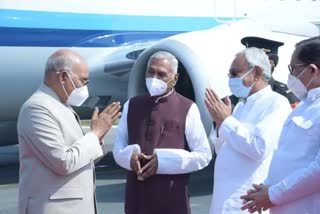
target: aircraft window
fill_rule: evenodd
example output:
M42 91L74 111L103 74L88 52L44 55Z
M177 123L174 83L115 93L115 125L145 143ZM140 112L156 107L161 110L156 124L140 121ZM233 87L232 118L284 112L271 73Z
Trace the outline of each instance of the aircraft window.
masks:
M136 60L139 56L145 49L143 49L139 50L133 51L127 54L126 57L126 58L134 60Z

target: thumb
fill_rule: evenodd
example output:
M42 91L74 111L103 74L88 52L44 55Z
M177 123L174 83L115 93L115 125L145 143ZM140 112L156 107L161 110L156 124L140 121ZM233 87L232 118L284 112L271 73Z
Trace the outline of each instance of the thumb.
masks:
M92 118L90 119L95 120L98 118L99 111L98 107L95 107L94 111L92 115Z
M227 106L231 108L232 104L231 106L231 101L229 97L230 96L226 96L223 100L224 100L224 102Z
M253 184L252 186L257 190L261 190L262 188L262 186L261 185Z

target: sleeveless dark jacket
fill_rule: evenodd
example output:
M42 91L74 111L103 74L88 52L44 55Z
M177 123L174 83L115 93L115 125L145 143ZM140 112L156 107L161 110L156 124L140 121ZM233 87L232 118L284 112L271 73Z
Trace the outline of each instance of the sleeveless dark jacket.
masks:
M140 96L132 98L129 103L128 116L128 139L129 145L135 144L139 144L141 148L141 152L147 155L153 154L155 148L172 148L189 150L185 136L185 128L186 116L193 102L174 91L168 97L160 97ZM137 175L133 172L128 170L126 187L125 212L128 214L190 214L188 187L189 174L163 175L157 174L143 181L137 181Z

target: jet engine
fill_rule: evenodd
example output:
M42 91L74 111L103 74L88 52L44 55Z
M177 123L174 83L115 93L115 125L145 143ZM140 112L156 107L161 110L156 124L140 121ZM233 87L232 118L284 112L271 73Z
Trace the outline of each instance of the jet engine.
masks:
M228 24L224 24L213 29L176 35L165 39L145 50L139 57L135 63L129 77L128 92L128 97L145 94L147 90L145 86L145 73L149 57L155 52L162 50L170 52L176 56L179 61L179 79L176 86L176 90L183 95L193 100L197 105L200 111L203 124L208 135L211 128L212 120L204 102L206 88L213 88L218 94L222 98L230 94L228 83L228 73L230 65L236 53L246 48L240 42L241 38L248 36L259 36L285 42L285 46L281 47L279 52L280 58L280 62L277 69L284 73L277 78L286 83L287 69L283 70L289 62L290 57L295 43L303 39L302 37L281 33L276 33L258 23L247 20L243 20Z

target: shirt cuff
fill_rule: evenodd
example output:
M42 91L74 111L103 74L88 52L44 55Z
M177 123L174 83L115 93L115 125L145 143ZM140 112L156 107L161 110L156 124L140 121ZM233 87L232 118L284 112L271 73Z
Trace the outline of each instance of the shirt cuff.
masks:
M238 120L233 117L234 116L228 116L223 122L219 128L218 133L220 138L227 140L230 135L230 131L231 132L236 129L236 128L238 125Z
M100 144L100 142L98 138L94 133L90 132L89 132L83 137L85 138L85 142L90 145L89 148L91 148L94 155L92 158L94 160L104 155L103 150Z
M186 152L188 151L181 149L155 149L153 153L157 155L158 165L157 174L181 174L182 169L184 169L186 164L188 164L183 160L182 155ZM185 161L189 162L186 160L185 160Z
M272 186L268 188L268 192L270 201L274 204L276 205L280 205L282 203L278 203L280 202L280 193L276 186Z

